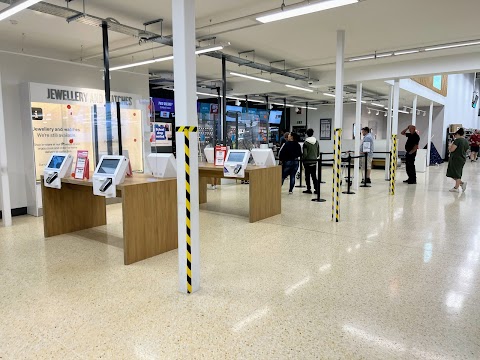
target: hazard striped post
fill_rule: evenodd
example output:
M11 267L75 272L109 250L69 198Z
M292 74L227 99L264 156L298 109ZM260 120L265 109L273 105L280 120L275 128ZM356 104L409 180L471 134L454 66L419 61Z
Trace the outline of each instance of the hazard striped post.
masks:
M397 165L398 160L397 151L397 135L392 135L392 148L390 166L390 195L395 195L396 175L396 171L398 164Z
M340 201L341 179L341 147L342 129L335 129L334 144L334 155L333 178L332 205L332 220L336 222L340 222Z
M196 68L195 9L195 0L172 0L174 70L175 92L176 142L177 170L177 198L178 230L178 286L181 293L190 294L200 290L200 246L199 223L199 182L198 159L198 136L197 132L198 122L196 94Z

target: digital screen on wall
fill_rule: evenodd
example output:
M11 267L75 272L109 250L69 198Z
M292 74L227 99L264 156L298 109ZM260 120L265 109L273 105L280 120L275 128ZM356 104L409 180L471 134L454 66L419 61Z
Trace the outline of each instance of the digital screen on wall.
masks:
M271 111L270 112L269 119L269 123L278 125L281 123L283 111L277 111L273 110Z
M64 104L32 102L32 124L34 141L35 163L37 181L43 173L43 171L53 153L66 153L72 155L75 163L78 150L88 150L90 161L94 163L93 121L96 117L98 132L98 153L107 153L107 125L104 106L98 105L95 112L92 104ZM142 110L134 109L125 109L121 108L123 150L128 150L133 171L143 171ZM113 153L118 152L118 131L116 123L116 108L112 107L112 114L112 137L112 143Z

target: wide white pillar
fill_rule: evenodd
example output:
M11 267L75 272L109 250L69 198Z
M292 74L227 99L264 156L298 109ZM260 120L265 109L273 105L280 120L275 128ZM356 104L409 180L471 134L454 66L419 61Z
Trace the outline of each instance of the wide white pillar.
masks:
M394 91L393 86L390 86L390 90L389 94L387 114L387 123L386 146L386 150L390 151L391 150L392 140L392 122L393 100L393 93ZM391 156L387 155L386 157L385 168L385 180L390 180L390 160Z
M6 134L5 122L3 104L3 97L1 75L0 77L0 194L3 223L4 226L11 226L12 224L11 210L10 193L9 180L7 168L7 157Z
M393 99L392 126L392 135L398 135L399 110L400 102L400 84L398 79L394 81L393 92Z
M361 143L360 134L361 123L362 113L362 100L363 84L361 83L357 85L356 102L356 108L355 131L355 157L360 156L360 147ZM357 190L359 189L359 183L360 173L359 171L360 159L356 158L354 162L354 189Z
M179 267L179 291L185 293L192 293L199 289L200 281L199 206L198 144L197 128L198 124L196 104L196 60L195 49L196 45L195 32L195 0L172 0L173 26L174 77L175 91L176 113L177 182L178 216L178 245Z
M427 149L427 166L430 166L431 145L432 136L433 116L433 109L434 103L432 102L430 103L429 118L428 130Z
M345 42L345 30L337 30L337 44L336 67L335 111L334 135L335 139L334 152L334 157L335 161L333 169L334 174L332 204L332 217L334 221L339 222L340 218L340 198L341 176L341 145L343 116L343 99L344 77Z
M415 95L413 103L412 118L412 125L416 126L417 116L417 109L418 99L418 95Z

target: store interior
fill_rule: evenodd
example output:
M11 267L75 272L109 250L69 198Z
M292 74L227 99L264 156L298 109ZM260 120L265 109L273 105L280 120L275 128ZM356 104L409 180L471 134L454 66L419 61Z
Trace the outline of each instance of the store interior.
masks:
M476 163L467 162L464 173L471 191L452 198L446 173L450 145L457 128L465 128L467 141L479 127L480 39L472 0L458 2L355 0L305 13L296 10L340 1L263 1L179 0L196 20L194 24L183 24L176 38L175 1L61 0L33 1L27 8L3 18L2 14L23 1L0 0L0 294L0 308L6 309L4 321L0 320L0 358L183 358L352 358L413 359L480 358L477 334L480 241L475 216L480 176ZM279 152L284 132L296 132L303 147L307 130L312 128L324 161L317 169L323 181L316 195L305 194L305 174L299 169L292 194L282 180ZM335 166L334 154L358 153L364 127L368 127L376 143L371 186L360 186L363 175L357 160ZM420 138L419 149L429 153L417 167L418 186L404 186L406 136L399 134L413 123ZM55 182L51 164L60 155L71 160L70 168ZM188 57L176 46L189 30L194 35L195 53ZM128 163L114 178L103 178L108 159ZM195 64L195 79L184 79L178 71L186 63ZM264 165L253 156L263 150L273 154L273 164ZM228 161L230 152L249 155L241 161ZM408 19L401 32L391 16ZM398 168L392 166L393 151L399 157ZM296 15L276 20L292 9ZM341 151L335 136L341 131ZM217 164L217 154L224 152L222 162Z

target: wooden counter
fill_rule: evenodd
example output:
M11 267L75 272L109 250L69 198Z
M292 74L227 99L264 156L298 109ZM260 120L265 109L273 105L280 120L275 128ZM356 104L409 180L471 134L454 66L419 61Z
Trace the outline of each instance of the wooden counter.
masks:
M126 265L178 248L177 201L177 190L176 179L158 179L143 175L136 174L131 178L127 178L123 184L117 186L117 197L122 197L124 253L124 261ZM70 178L62 179L62 190L43 187L43 176L41 180L42 187L44 234L46 238L99 226L106 225L106 198L93 195L93 184L91 180L86 181Z
M253 166L249 165L246 170L244 178L233 178L231 179L249 180L249 220L251 223L271 217L276 215L281 214L281 187L282 178L280 166L267 167ZM217 166L207 163L199 163L199 194L200 204L207 203L207 186L209 178L224 178L223 166Z

